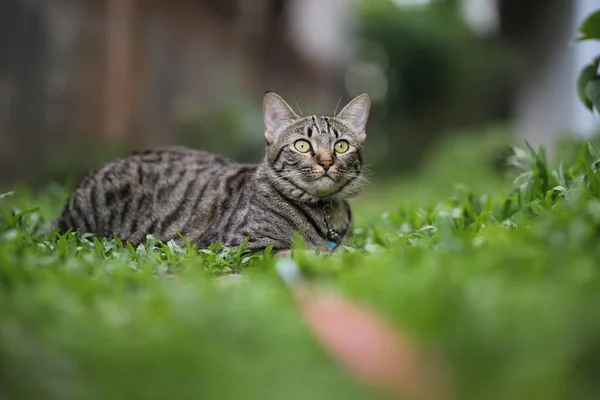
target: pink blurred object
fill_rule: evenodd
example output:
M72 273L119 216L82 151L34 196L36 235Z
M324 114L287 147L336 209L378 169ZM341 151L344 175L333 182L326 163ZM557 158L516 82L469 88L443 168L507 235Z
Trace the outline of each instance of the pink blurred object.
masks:
M437 364L426 358L421 351L384 318L368 308L308 283L303 277L297 264L290 258L281 258L276 265L277 273L290 289L309 327L328 353L337 360L350 372L366 383L395 397L407 398L415 400L442 400L448 398L447 371Z
M443 399L444 386L435 368L431 368L414 346L383 318L368 308L354 303L338 295L311 288L304 284L293 291L302 313L310 328L326 350L348 370L364 382L392 395L413 399Z

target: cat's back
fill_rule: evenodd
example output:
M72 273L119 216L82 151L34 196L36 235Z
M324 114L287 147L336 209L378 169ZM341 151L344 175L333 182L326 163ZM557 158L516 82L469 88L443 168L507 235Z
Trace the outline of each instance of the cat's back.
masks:
M229 159L215 154L200 150L179 146L166 146L142 151L136 151L125 157L111 161L104 165L105 167L120 163L127 162L138 163L150 169L155 168L160 168L179 165L179 164L194 168L201 166L214 167L238 164Z
M111 194L116 195L134 191L157 192L176 188L178 183L199 177L204 174L208 176L221 173L218 171L226 171L239 165L231 160L208 152L189 148L172 146L173 147L160 147L140 152L134 152L127 156L109 161L91 172L83 179L78 188L81 189L94 185L106 191L107 203L111 203ZM120 193L110 193L115 189L119 189ZM159 195L156 200L163 199Z
M114 234L125 240L135 243L142 241L148 232L163 239L172 236L176 230L181 229L184 222L190 220L192 214L225 189L224 185L235 185L234 177L244 178L252 171L253 166L240 164L221 156L198 150L182 147L162 147L146 151L133 153L128 156L110 161L91 172L83 179L69 200L58 223L58 227L64 231L71 228L106 236Z

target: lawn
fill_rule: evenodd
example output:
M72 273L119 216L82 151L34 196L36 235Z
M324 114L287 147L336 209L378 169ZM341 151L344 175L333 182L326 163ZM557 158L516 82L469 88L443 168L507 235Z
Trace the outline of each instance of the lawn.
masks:
M542 149L516 148L509 161L514 167L503 175L492 171L490 157L498 140L474 137L449 141L434 150L420 174L389 182L372 177L373 186L352 202L357 221L350 244L328 256L313 254L299 244L293 257L306 278L366 305L385 316L414 343L443 362L452 377L447 399L591 399L600 388L600 261L600 146L596 141L561 146L561 160L547 160ZM277 260L269 253L248 255L243 248L223 249L217 244L209 249L183 248L151 239L136 248L115 240L41 233L48 221L59 213L68 189L53 185L37 195L21 188L0 197L0 397L8 399L384 399L374 388L359 382L324 351L305 324L291 295L274 270ZM217 275L239 271L247 277L239 284L225 285L214 283Z

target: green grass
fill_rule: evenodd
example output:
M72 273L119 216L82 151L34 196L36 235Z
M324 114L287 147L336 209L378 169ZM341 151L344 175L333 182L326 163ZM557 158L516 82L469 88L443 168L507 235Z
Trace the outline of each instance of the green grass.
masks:
M441 146L420 176L398 182L381 183L353 202L358 224L347 247L330 256L320 256L298 247L295 257L304 274L380 311L422 345L440 355L451 368L456 399L593 399L600 388L596 378L600 365L600 200L599 146L588 142L565 154L563 163L549 162L542 151L517 149L513 162L521 169L514 181L490 172L486 158L488 144L480 146L471 139ZM357 382L334 363L311 337L289 295L274 272L275 258L269 253L250 255L242 249L179 247L150 239L136 248L118 241L68 235L40 235L47 222L58 213L68 191L52 186L38 196L18 187L15 194L0 198L0 397L12 399L372 399L380 396ZM214 277L233 271L248 275L248 284L227 286L213 284Z

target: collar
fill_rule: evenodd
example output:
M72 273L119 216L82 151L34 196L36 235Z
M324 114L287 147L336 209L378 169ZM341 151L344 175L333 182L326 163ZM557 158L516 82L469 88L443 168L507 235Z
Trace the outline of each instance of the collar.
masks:
M331 200L322 200L318 203L321 209L327 231L327 245L330 250L331 251L335 250L340 244L341 240L336 230L332 228L331 220L333 213L334 209Z

